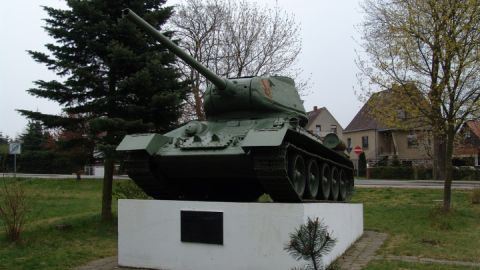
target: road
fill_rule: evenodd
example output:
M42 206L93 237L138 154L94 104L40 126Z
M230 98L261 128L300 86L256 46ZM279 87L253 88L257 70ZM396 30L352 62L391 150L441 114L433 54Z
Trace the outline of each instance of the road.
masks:
M18 173L17 172L16 177L21 178L34 178L53 179L65 179L76 178L76 174L32 174ZM99 176L85 175L81 175L82 180L83 179L101 179L104 178ZM127 176L119 176L115 175L113 179L129 179L129 177ZM4 174L0 174L1 176L8 177L12 177L15 175L12 173L2 173Z
M360 180L356 179L355 182L355 187L370 187L379 188L383 187L400 188L419 188L443 189L443 181L433 180L388 180L384 179L380 180L363 180L365 179ZM17 177L22 178L32 178L55 179L65 179L76 178L76 175L72 174L29 174L17 173ZM480 181L464 181L454 180L452 186L453 189L467 189L480 188ZM82 175L82 179L99 179L103 177L86 175ZM123 175L121 176L114 176L114 179L129 179L129 177ZM13 177L13 173L6 173L1 175L5 177Z
M443 189L444 182L437 180L370 180L355 180L355 187L381 187L404 188L417 188ZM464 181L456 180L452 182L452 189L467 189L480 188L480 181Z

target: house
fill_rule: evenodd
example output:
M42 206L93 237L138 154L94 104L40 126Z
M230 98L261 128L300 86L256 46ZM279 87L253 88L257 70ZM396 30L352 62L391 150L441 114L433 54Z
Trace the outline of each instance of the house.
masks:
M429 129L416 127L415 125L408 125L412 128L405 128L406 124L402 126L393 124L387 125L382 123L372 116L372 111L393 115L398 123L410 121L407 112L403 110L396 110L393 106L387 105L390 102L372 102L372 98L374 97L384 101L389 99L391 95L390 91L386 90L375 94L369 99L343 131L343 139L346 144L348 153L355 165L358 158L355 148L364 152L368 163L372 166L383 165L387 165L393 160L397 160L403 164L408 165L428 165L432 163L429 154L432 148Z
M308 118L308 122L306 126L307 130L320 137L325 137L325 135L329 133L333 133L337 134L342 139L343 129L339 123L328 110L324 107L319 108L316 106L314 106L313 110L307 113Z
M480 155L480 120L469 120L464 123L460 129L458 134L459 139L455 146L454 151L454 165L460 165L458 166L467 165L480 166L479 153Z

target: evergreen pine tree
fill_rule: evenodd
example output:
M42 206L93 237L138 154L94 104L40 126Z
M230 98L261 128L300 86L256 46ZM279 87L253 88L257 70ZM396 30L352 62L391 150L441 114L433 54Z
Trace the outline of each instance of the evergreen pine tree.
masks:
M9 145L8 147L9 140L8 136L4 136L2 132L0 132L0 170L1 172L5 172L7 167L8 162L7 164L9 153Z
M9 142L8 136L4 136L2 132L0 132L0 145L4 144L8 144Z
M102 220L107 221L112 219L111 206L112 178L115 159L115 148L125 134L140 132L163 132L175 125L181 111L180 105L188 86L178 80L179 75L174 66L175 57L162 46L139 30L130 22L120 19L122 9L128 7L144 18L155 27L160 28L172 14L172 7L163 7L165 0L92 0L88 1L76 0L67 0L68 9L64 10L44 7L48 15L45 30L56 40L56 44L45 44L49 52L28 51L37 62L44 64L64 79L49 81L39 80L35 82L36 88L27 90L30 94L58 102L63 107L64 115L51 115L25 110L19 111L31 119L40 120L46 127L60 127L64 130L74 132L82 127L87 127L89 137L103 154L105 167L102 207Z
M66 130L62 130L57 134L54 146L54 150L56 155L56 160L55 165L58 170L65 168L69 170L69 173L76 173L76 180L80 180L86 165L91 164L94 160L94 148L95 146L92 141L88 137L86 128L80 128L75 132Z
M45 131L42 125L39 121L29 121L26 128L25 132L19 136L18 140L21 144L22 150L21 154L17 156L17 171L29 173L51 173L52 169L51 165L54 158L53 153L48 149L47 145L51 137L49 133Z
M360 177L365 177L366 175L367 165L366 156L364 152L363 152L359 155L358 168L358 173Z

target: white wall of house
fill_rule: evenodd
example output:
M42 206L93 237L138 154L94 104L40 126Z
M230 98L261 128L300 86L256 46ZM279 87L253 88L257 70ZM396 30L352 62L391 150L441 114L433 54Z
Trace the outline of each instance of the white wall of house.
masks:
M343 139L348 149L349 147L353 150L348 154L351 160L358 160L358 155L354 153L353 148L360 146L365 154L367 160L372 159L377 159L377 134L375 130L366 130L362 131L350 132L343 134ZM363 144L363 137L367 137L368 142L367 146ZM350 146L348 143L350 138Z
M337 135L341 138L343 133L343 128L340 124L330 112L325 108L319 108L320 111L313 121L309 122L306 128L313 133L323 137L327 134L335 130ZM318 132L318 125L321 128Z
M100 177L100 178L104 176L104 165L102 164L96 164L98 165L93 165L85 166L84 170L86 175L92 175L90 176Z

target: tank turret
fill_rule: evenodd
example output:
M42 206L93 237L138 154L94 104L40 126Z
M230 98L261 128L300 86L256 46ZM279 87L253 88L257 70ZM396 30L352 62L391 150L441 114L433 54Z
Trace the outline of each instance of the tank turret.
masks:
M133 22L151 36L153 37L169 50L202 75L214 85L205 92L204 108L207 118L212 117L218 117L226 114L244 117L251 117L260 113L264 114L280 112L286 112L299 119L299 123L303 126L307 123L307 116L293 79L283 76L257 76L227 79L219 76L200 63L165 36L131 10L129 9L123 9L123 17Z

